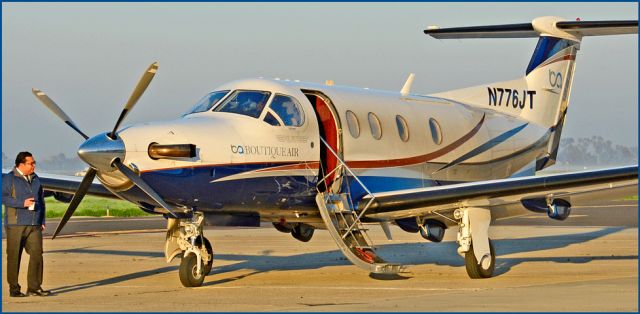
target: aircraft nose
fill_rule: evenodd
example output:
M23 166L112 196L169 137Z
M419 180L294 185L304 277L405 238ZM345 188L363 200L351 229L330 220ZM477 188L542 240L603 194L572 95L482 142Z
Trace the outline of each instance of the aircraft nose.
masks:
M120 137L113 139L108 136L108 131L90 138L81 145L78 150L78 156L93 168L97 170L108 172L112 171L116 169L112 164L114 160L118 158L122 161L125 156L125 145Z

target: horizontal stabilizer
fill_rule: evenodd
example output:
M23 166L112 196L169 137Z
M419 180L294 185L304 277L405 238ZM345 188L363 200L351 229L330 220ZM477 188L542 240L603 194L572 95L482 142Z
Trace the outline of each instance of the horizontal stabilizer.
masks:
M424 33L438 39L492 38L526 38L537 37L541 35L551 35L560 37L557 32L569 35L570 37L579 38L586 36L616 35L623 34L633 34L638 32L638 20L606 21L565 21L555 17L543 17L535 19L532 23L480 26L458 27L448 28L428 27Z
M626 20L624 21L560 21L556 23L556 27L566 32L578 34L580 36L595 36L610 35L633 34L638 33L638 20Z
M438 39L455 39L478 38L527 38L538 37L539 35L534 29L532 23L524 23L522 24L494 25L486 26L455 27L449 28L443 28L431 27L425 30L424 33Z

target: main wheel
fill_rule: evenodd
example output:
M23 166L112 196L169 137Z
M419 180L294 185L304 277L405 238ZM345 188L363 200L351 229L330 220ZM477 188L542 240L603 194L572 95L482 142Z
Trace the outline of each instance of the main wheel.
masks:
M202 268L202 272L199 276L197 273L197 257L193 254L188 254L187 256L182 258L179 269L179 274L180 280L183 286L188 287L197 287L201 286L204 280L205 276L205 270L204 265L201 265Z
M465 254L465 264L467 273L469 277L474 279L485 278L489 278L492 276L495 269L495 253L493 244L490 238L489 240L490 254L490 258L485 258L479 265L477 260L473 251L473 241L469 250Z
M315 229L313 227L303 224L300 223L293 227L292 231L291 232L292 236L296 239L303 242L308 242L312 238Z
M284 233L291 233L293 228L294 227L290 224L285 222L274 222L272 223L276 230L277 230Z

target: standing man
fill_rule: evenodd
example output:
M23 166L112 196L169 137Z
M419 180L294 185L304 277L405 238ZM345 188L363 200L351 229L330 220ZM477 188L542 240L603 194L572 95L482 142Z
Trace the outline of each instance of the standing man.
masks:
M2 182L2 202L5 207L4 223L6 235L7 271L7 279L10 289L10 297L22 297L27 296L20 291L21 287L18 282L20 264L23 248L29 255L28 282L27 295L48 296L50 292L42 289L41 285L43 280L43 258L42 233L45 228L45 212L44 193L38 177L34 172L36 163L31 153L27 152L21 152L16 156L15 167L11 172L3 175Z

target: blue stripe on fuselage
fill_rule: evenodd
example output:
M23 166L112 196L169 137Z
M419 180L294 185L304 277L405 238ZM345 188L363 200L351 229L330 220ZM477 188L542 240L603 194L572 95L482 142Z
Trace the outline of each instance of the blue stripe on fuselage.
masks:
M506 132L494 138L479 146L460 157L451 162L436 171L440 171L450 167L458 164L464 161L480 154L488 150L505 141L519 132L526 127L528 123L522 125Z
M214 180L246 172L283 165L275 163L266 163L262 164L245 164L171 169L145 172L140 176L159 193L166 201L190 207L196 207L202 210L237 210L241 208L273 208L286 208L295 205L315 206L315 194L316 176L274 176L211 182Z

